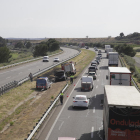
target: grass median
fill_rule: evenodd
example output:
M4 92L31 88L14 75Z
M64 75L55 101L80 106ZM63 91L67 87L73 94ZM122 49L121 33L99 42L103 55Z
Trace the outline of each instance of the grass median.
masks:
M27 134L29 134L38 121L42 116L43 113L47 110L50 105L51 100L55 100L53 99L60 93L61 89L65 86L66 82L67 81L64 81L53 83L51 88L47 90L43 91L40 91L35 89L36 85L36 80L35 78L33 82L28 81L23 84L20 86L11 90L7 93L1 96L0 97L0 132L1 130L0 136L1 140L10 140L8 139L16 140L20 140L26 138L27 138ZM75 79L82 71L92 60L95 56L95 54L93 51L82 49L82 51L80 55L70 60L76 62L76 65L75 65L77 72L75 76ZM58 69L60 69L60 65L48 71L39 76L46 76L50 78L53 78L54 72Z

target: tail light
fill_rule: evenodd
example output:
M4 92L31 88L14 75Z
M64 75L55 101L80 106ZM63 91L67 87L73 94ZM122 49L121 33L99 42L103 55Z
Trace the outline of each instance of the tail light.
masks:
M87 103L87 101L82 101L85 103Z

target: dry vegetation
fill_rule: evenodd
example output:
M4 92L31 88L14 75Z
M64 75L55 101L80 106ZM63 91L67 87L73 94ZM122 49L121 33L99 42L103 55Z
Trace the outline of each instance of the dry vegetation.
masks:
M1 130L0 136L0 140L24 140L33 128L41 117L43 113L47 110L50 105L50 101L58 95L63 87L65 86L66 82L67 81L63 81L52 84L52 86L50 89L43 91L42 92L35 89L36 81L35 82L35 78L33 82L28 81L20 86L16 88L11 90L7 93L0 97L0 132ZM76 66L77 72L75 76L75 79L81 71L88 65L95 56L95 53L91 51L87 50L82 50L82 53L78 56L71 60L75 62L76 62ZM59 68L61 67L57 65L57 67L41 75L44 76L48 76L51 78L53 78L54 71Z

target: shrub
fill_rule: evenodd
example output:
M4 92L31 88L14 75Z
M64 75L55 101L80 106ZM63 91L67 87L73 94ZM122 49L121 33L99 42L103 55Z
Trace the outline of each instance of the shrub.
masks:
M129 68L132 73L135 72L135 66L132 66L131 64L130 68Z

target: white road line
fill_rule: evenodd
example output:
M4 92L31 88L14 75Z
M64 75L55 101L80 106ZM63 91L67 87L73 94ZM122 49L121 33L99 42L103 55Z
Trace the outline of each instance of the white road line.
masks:
M91 129L91 138L93 138L94 128L93 126Z
M89 112L89 108L88 111L86 115L86 117L87 117L90 111Z
M50 131L49 131L47 136L46 136L45 140L48 140L49 136L50 138L50 134L51 134L53 129L55 125L58 120L58 119L60 116L63 110L67 103L69 98L68 97L67 99L60 111L58 115L57 116L57 117L54 122L51 128L50 127ZM75 85L75 88L74 86L69 96L69 97L73 94L72 93L77 85L81 79L81 77ZM87 70L87 69L82 73L82 77L84 74Z
M96 99L96 95L95 93L95 97Z
M10 77L12 76L5 78L7 79L12 78Z
M60 130L64 122L64 120L59 127L59 131Z
M98 88L98 85L95 87Z
M93 107L93 113L95 113L95 107Z

